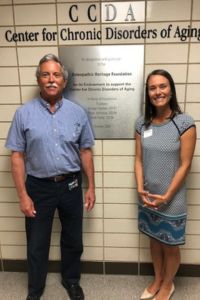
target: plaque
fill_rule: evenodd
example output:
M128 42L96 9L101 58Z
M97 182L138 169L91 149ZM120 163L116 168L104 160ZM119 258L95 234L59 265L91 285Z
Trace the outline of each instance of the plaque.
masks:
M67 87L63 95L70 100L75 102L82 106L88 114L94 133L96 139L132 139L134 136L135 121L140 114L143 96L143 81L144 59L144 45L119 45L115 46L64 46L59 48L59 56L69 73L69 77Z

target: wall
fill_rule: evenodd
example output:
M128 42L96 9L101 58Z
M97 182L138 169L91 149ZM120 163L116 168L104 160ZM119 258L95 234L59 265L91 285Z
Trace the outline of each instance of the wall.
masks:
M200 38L191 36L186 29L186 40L175 30L185 29L196 27L200 32L200 0L183 0L131 1L133 5L144 7L140 15L136 16L136 21L124 22L130 1L115 1L109 2L119 7L121 17L114 21L107 22L111 26L124 30L140 26L147 29L157 29L157 38L141 38L106 39L104 33L101 39L91 40L64 41L56 37L50 41L42 39L42 29L46 27L48 32L59 32L63 26L67 26L74 30L105 30L106 22L101 22L100 6L109 1L86 1L82 0L70 1L38 0L34 1L28 0L0 0L0 7L0 162L0 244L1 270L14 270L16 262L24 261L26 256L26 246L23 215L19 210L17 197L10 171L9 151L4 148L5 140L15 109L37 94L37 87L34 75L36 65L43 55L50 52L57 54L59 45L72 45L139 44L144 44L145 50L145 64L144 71L145 75L155 68L166 68L175 79L179 101L184 111L192 115L195 119L198 133L200 129ZM97 140L94 149L96 188L97 201L94 210L90 213L85 213L84 222L84 238L85 250L82 261L93 263L94 269L89 271L125 273L132 272L148 272L147 265L151 261L148 245L148 239L144 236L139 234L137 228L137 212L135 182L133 170L134 152L134 139L130 140ZM198 138L193 164L188 180L188 216L186 244L181 247L182 265L200 266L200 160L200 144ZM59 235L60 225L56 215L53 230L50 255L50 261L58 261L60 256L59 249ZM13 32L41 32L38 36L26 36L26 41L7 41L4 33L9 30ZM68 10L74 4L79 6L79 20L77 25L69 19ZM94 23L89 21L85 10L92 4L96 5L97 19ZM162 30L162 35L166 34L166 37L160 36ZM170 25L172 29L168 32ZM8 40L12 39L10 34Z

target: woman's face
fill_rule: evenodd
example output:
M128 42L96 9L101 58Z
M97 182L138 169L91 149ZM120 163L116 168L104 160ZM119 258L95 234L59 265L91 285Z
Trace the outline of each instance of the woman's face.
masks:
M151 75L149 79L147 84L148 86L148 94L151 102L154 107L155 105L155 108L164 108L169 107L169 104L171 96L171 89L170 84L167 78L161 75Z

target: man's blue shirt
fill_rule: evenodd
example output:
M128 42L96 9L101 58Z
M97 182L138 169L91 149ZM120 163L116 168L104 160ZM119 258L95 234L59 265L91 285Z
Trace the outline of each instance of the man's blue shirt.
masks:
M81 148L89 148L93 146L94 142L93 134L85 111L78 105L64 98L56 104L56 110L53 114L49 108L49 103L38 97L25 104L16 111L12 124L9 131L6 143L6 147L13 151L16 151L25 153L26 165L26 173L33 176L41 178L44 177L49 177L70 172L79 171L81 162L79 152Z

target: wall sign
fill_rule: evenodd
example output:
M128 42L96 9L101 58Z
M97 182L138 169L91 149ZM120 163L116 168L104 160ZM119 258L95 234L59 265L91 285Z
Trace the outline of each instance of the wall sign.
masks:
M136 119L140 113L143 91L144 45L137 45L135 46L84 46L68 47L64 46L59 48L59 56L69 72L69 80L65 95L67 98L78 103L84 107L88 113L93 127L96 139L132 139L134 135L134 127Z

